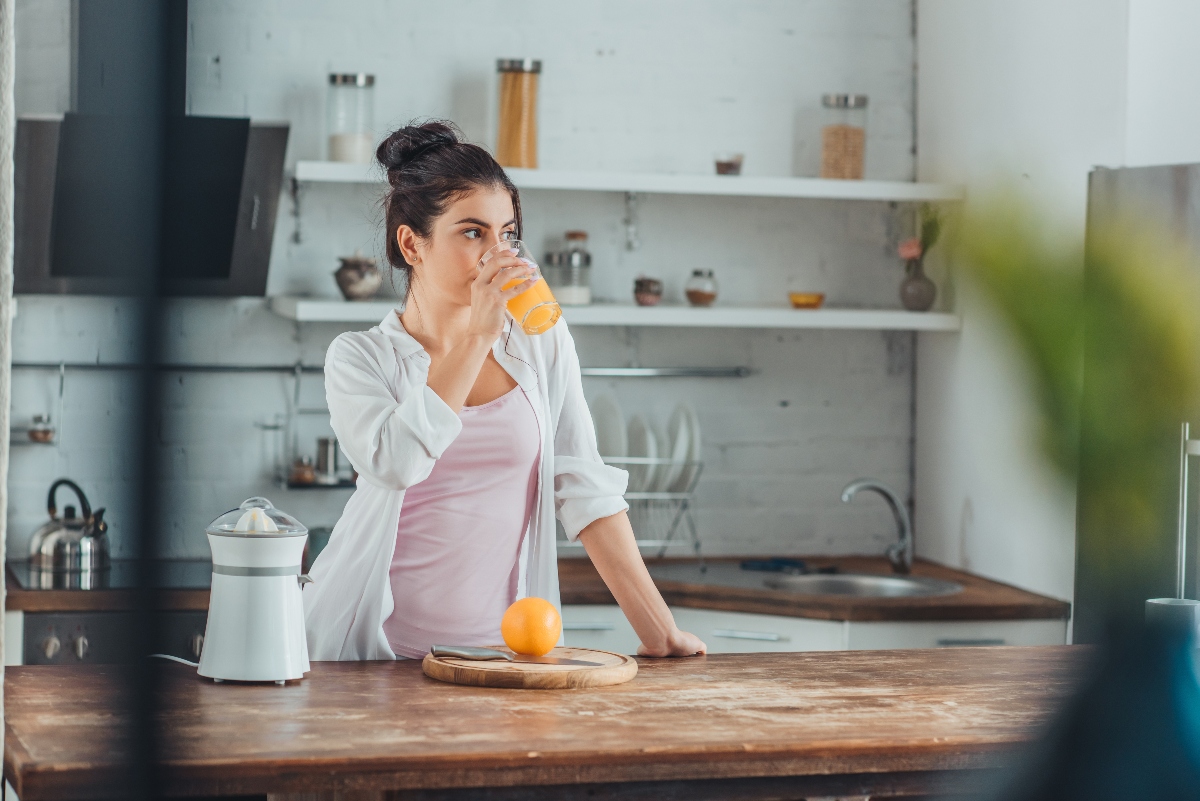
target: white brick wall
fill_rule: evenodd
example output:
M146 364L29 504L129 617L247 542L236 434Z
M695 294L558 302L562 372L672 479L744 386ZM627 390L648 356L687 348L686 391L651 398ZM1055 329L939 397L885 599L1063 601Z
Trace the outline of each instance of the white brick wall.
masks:
M420 116L452 116L474 138L490 140L495 57L540 56L546 64L541 96L542 162L545 167L708 172L714 150L743 150L748 174L814 174L821 92L864 91L871 95L868 171L875 178L912 177L912 44L908 1L632 2L561 4L534 2L437 4L367 0L250 3L209 1L193 4L189 99L193 112L291 120L290 160L321 157L325 76L330 69L372 71L378 76L377 120L381 125ZM710 553L879 552L892 531L884 505L864 497L848 508L837 497L844 482L868 474L909 490L910 337L869 332L578 329L575 334L584 365L663 364L746 365L757 372L744 380L586 380L589 398L606 388L616 393L628 415L639 410L662 427L678 398L692 400L704 428L706 468L696 509L701 536ZM838 306L894 306L902 270L892 255L909 219L887 205L652 196L641 199L640 251L624 251L620 195L541 192L525 195L527 238L539 252L570 227L590 231L598 297L627 300L633 277L644 273L665 278L669 299L677 301L691 268L712 267L721 283L722 303L782 303L787 289L817 288ZM170 554L206 557L203 526L248 495L264 493L311 525L331 525L349 494L341 491L286 492L270 486L266 436L253 425L283 411L292 385L283 375L184 375L168 382L163 433L167 519L159 523ZM131 421L128 380L108 373L69 373L65 438L59 449L21 448L13 453L10 547L19 552L43 517L44 489L56 475L72 475L109 509L118 553L129 553ZM375 187L313 185L302 197L302 243L293 244L290 200L282 202L268 292L335 296L336 255L381 251ZM337 326L288 324L254 300L191 300L170 304L166 343L171 361L320 363ZM132 308L110 299L25 297L14 327L16 360L120 360L132 348ZM17 371L14 380L14 423L48 409L58 384L53 374ZM54 110L66 72L18 70L20 110ZM18 49L33 40L20 26L52 25L65 0L25 0L18 26ZM304 404L322 403L319 377L308 377ZM310 420L302 444L310 450L324 423Z
M847 507L838 500L841 486L860 475L874 475L902 490L908 487L909 335L866 332L693 331L577 328L574 333L584 365L645 364L747 365L757 372L744 379L584 379L589 398L606 389L617 396L627 414L640 413L662 430L679 398L693 402L703 426L705 468L697 504L697 519L706 552L715 553L856 552L881 550L893 533L884 505L866 497ZM293 388L291 376L275 374L219 375L189 373L164 377L161 476L168 516L159 523L165 551L178 556L205 556L203 527L213 517L250 495L265 494L312 526L333 524L349 494L344 491L287 492L270 484L272 437L254 426L284 412ZM133 543L125 536L134 517L135 393L127 373L67 371L65 423L59 447L15 447L10 474L10 548L23 553L30 533L44 520L44 491L52 479L63 474L80 482L94 504L108 506L116 553L128 555ZM168 358L171 362L268 363L319 363L338 326L290 324L266 310L260 300L197 300L172 302L167 316ZM15 361L126 361L132 356L134 317L128 303L106 299L23 296L14 326ZM26 425L35 413L57 413L57 372L17 370L14 375L13 424ZM329 434L325 420L305 420L300 445L311 454L316 437ZM301 405L323 405L321 377L305 376Z

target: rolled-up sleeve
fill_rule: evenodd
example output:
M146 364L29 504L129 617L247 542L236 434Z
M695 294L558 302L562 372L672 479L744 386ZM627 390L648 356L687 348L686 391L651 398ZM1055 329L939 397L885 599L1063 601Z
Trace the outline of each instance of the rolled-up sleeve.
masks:
M429 476L434 465L461 431L461 422L457 414L434 392L423 384L413 388L398 400L393 396L381 367L352 336L343 335L334 340L327 353L325 368L326 395L333 429L343 450L356 470L371 483L393 490L404 490Z
M555 500L556 513L569 539L574 542L582 530L596 520L627 510L628 506L624 499L628 478L626 471L605 464L598 453L595 432L583 392L577 355L570 335L564 333L559 352L559 368L565 371L565 391L556 427L554 444Z

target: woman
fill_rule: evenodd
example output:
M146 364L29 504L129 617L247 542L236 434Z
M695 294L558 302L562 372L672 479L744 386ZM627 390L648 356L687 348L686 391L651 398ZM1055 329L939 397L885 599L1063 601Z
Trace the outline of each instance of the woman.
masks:
M309 648L313 660L420 658L432 644L481 645L501 643L499 624L506 607L519 597L540 596L559 606L555 515L571 540L579 540L641 639L643 656L683 656L706 652L699 638L680 631L645 569L626 514L626 472L602 464L583 393L577 356L565 321L538 336L527 336L506 312L506 300L532 286L530 266L501 247L479 268L481 257L504 240L519 238L521 221L519 193L495 160L483 148L460 141L452 125L432 122L396 130L376 151L392 186L385 201L388 262L407 277L407 303L370 331L341 334L330 346L326 360L326 389L333 430L359 476L358 485L311 573L304 595Z

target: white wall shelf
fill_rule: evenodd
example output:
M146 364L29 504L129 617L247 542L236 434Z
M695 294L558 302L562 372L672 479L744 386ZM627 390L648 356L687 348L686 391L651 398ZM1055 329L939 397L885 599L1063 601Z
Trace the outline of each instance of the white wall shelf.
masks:
M728 196L829 199L909 202L932 201L956 201L964 199L964 188L956 185L889 181L740 176L536 170L509 168L507 172L519 189L537 189ZM349 183L382 183L383 177L378 165L312 161L298 161L295 168L295 176L298 181Z
M960 318L954 313L929 312L923 313L898 310L842 309L799 310L781 307L729 307L697 308L685 306L663 306L645 307L615 304L597 304L584 307L566 307L563 315L571 326L625 326L727 328L790 328L873 330L954 331L960 329ZM353 302L280 296L271 299L271 308L277 315L299 322L378 323L395 305L387 301Z

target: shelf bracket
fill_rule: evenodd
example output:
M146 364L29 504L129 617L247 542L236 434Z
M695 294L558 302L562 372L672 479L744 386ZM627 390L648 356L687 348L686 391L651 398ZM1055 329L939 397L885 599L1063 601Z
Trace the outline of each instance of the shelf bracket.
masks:
M641 244L638 236L637 227L638 219L637 215L638 197L636 192L625 192L625 216L623 220L625 227L625 250L630 251L635 251L639 249Z
M302 244L301 219L301 182L294 176L290 178L289 187L289 193L291 201L291 215L293 219L293 232L291 236L291 242L294 244Z

